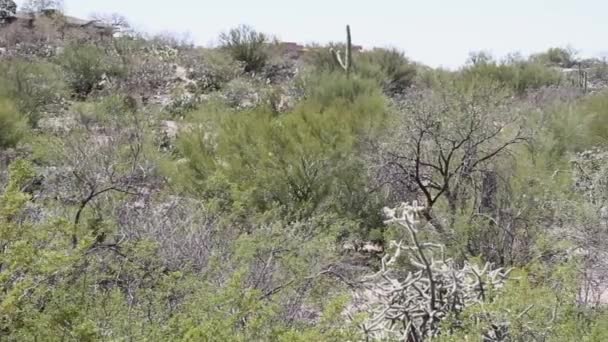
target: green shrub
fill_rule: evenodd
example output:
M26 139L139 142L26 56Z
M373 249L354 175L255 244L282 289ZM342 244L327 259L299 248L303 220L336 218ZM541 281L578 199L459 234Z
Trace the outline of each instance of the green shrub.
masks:
M478 80L490 80L501 83L520 94L524 94L528 90L538 89L546 86L559 85L562 80L562 76L560 72L540 63L533 61L525 60L519 57L513 57L501 62L498 62L487 56L477 58L473 58L473 63L462 69L462 73L465 78L472 82Z
M28 118L29 123L33 126L36 126L39 119L44 111L51 105L60 103L62 98L66 93L66 85L63 80L61 71L53 64L41 62L35 62L23 60L8 60L0 63L0 73L4 76L0 81L0 95L7 97L13 100L17 110Z
M402 52L395 49L382 49L378 48L371 51L363 52L353 51L353 73L361 77L375 80L388 94L399 93L411 86L413 83L417 73L417 69L405 56ZM330 47L339 51L344 51L344 44L336 44L332 43L327 46L315 46L309 47L309 51L305 55L304 60L307 65L311 66L316 73L331 73L342 70L335 60L330 52Z
M569 68L573 67L576 63L575 52L570 48L550 48L545 52L536 54L531 56L531 60L546 65L563 67L564 68Z
M362 53L359 58L359 63L367 63L378 66L380 71L379 80L387 93L401 93L412 85L417 73L416 67L408 60L402 52L396 49L375 49L369 52Z
M212 49L199 50L184 58L182 62L184 67L189 70L189 78L195 82L195 89L192 89L194 93L206 93L222 89L227 83L241 75L244 71L243 63L236 60L229 54L224 51Z
M122 121L137 110L136 105L134 106L130 97L119 95L113 95L104 97L96 98L95 101L75 102L73 106L72 111L84 126L104 125L108 125L112 123L117 123Z
M334 43L332 42L325 46L317 44L307 46L308 51L304 54L303 59L306 65L312 67L315 71L320 73L325 72L334 72L343 70L338 64L330 51L332 48L337 51L345 51L346 45L343 43ZM357 57L360 54L356 51L353 51L353 61L356 61Z
M267 50L268 45L270 41L269 37L263 33L258 32L246 25L242 25L228 31L220 35L220 41L221 47L229 52L235 60L245 63L245 72L253 72L261 70L266 63L269 57Z
M573 104L567 104L548 110L547 133L550 148L554 157L562 157L569 152L579 152L596 147L608 146L608 92L603 92L583 99L581 102Z
M27 128L27 122L17 110L11 101L0 98L0 148L14 147L19 141L21 139Z
M120 76L124 71L120 59L116 56L111 55L101 48L94 45L79 45L73 44L66 47L62 54L58 56L58 64L62 66L67 76L68 81L74 94L78 97L85 97L95 90L104 77Z
M365 216L364 220L373 220L378 214L362 214L377 211L369 208L376 206L364 190L366 176L357 150L361 138L378 132L385 120L386 112L384 101L375 82L338 74L320 76L308 81L309 95L293 112L279 115L263 108L235 113L231 113L221 108L192 113L197 122L191 133L183 136L179 144L182 155L186 157L187 163L182 165L179 174L187 188L198 190L204 197L221 198L234 208L247 208L263 212L276 205L286 209L292 214L325 209L330 211Z

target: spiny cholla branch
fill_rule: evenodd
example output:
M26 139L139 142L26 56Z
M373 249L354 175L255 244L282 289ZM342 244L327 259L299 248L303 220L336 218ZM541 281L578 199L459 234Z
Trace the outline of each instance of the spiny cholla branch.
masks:
M364 286L355 293L361 308L370 318L360 326L368 339L389 340L422 341L441 334L440 323L447 316L456 317L466 307L486 301L491 290L502 287L509 272L502 269L492 269L492 265L488 263L482 268L470 263L465 262L463 267L458 267L452 259L446 258L443 245L420 242L418 238L419 230L424 228L424 224L418 219L425 209L415 202L411 205L404 203L396 208L385 208L384 212L387 217L385 224L396 224L406 229L409 236L407 244L403 241L398 242L392 241L389 249L394 251L383 256L380 272L363 278ZM405 257L415 270L404 273L398 263Z

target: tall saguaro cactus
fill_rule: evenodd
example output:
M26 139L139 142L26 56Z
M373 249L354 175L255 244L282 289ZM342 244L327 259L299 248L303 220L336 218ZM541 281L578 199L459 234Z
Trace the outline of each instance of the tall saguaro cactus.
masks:
M348 25L346 26L347 36L346 50L344 53L344 58L342 58L342 53L332 48L330 50L335 60L341 68L345 70L348 78L352 68L352 46L350 26Z

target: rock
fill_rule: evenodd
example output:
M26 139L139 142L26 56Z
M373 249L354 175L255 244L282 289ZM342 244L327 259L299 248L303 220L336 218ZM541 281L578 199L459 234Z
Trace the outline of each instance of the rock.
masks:
M163 136L172 140L176 139L180 129L179 130L179 126L176 121L163 120L165 121L161 121L160 126L161 133Z
M64 134L69 132L76 127L77 123L73 117L69 116L64 116L60 117L49 117L41 118L38 123L38 127L43 131L48 133L59 134Z
M183 66L176 65L175 68L175 73L174 71L175 76L174 76L176 80L187 82L186 81L192 81L190 80L189 80L188 75L189 74L186 68L182 67Z

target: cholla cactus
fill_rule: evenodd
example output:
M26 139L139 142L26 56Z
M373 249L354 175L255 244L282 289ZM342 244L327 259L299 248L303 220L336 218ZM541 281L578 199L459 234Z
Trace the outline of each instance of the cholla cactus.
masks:
M17 10L17 6L16 3L12 0L0 0L0 20L5 19L7 18L15 15Z
M365 333L368 339L388 340L421 341L426 340L441 333L440 324L445 317L456 315L468 306L480 303L486 300L491 290L502 287L509 272L502 269L493 269L489 263L482 268L466 262L463 267L458 267L453 260L446 258L443 245L419 242L418 233L425 225L417 219L425 208L418 206L415 201L412 205L405 204L393 209L385 208L384 211L388 218L385 224L397 224L406 229L409 236L409 243L391 241L390 247L394 252L386 255L382 260L382 267L378 273L365 277L363 281L364 286L355 293L361 309L369 315L369 319L359 326ZM416 270L410 272L399 272L398 263L405 256Z
M332 47L330 50L334 59L339 66L346 71L347 77L349 77L352 66L352 46L350 26L348 25L346 26L347 34L346 50L344 54L344 60L340 51L334 50Z

